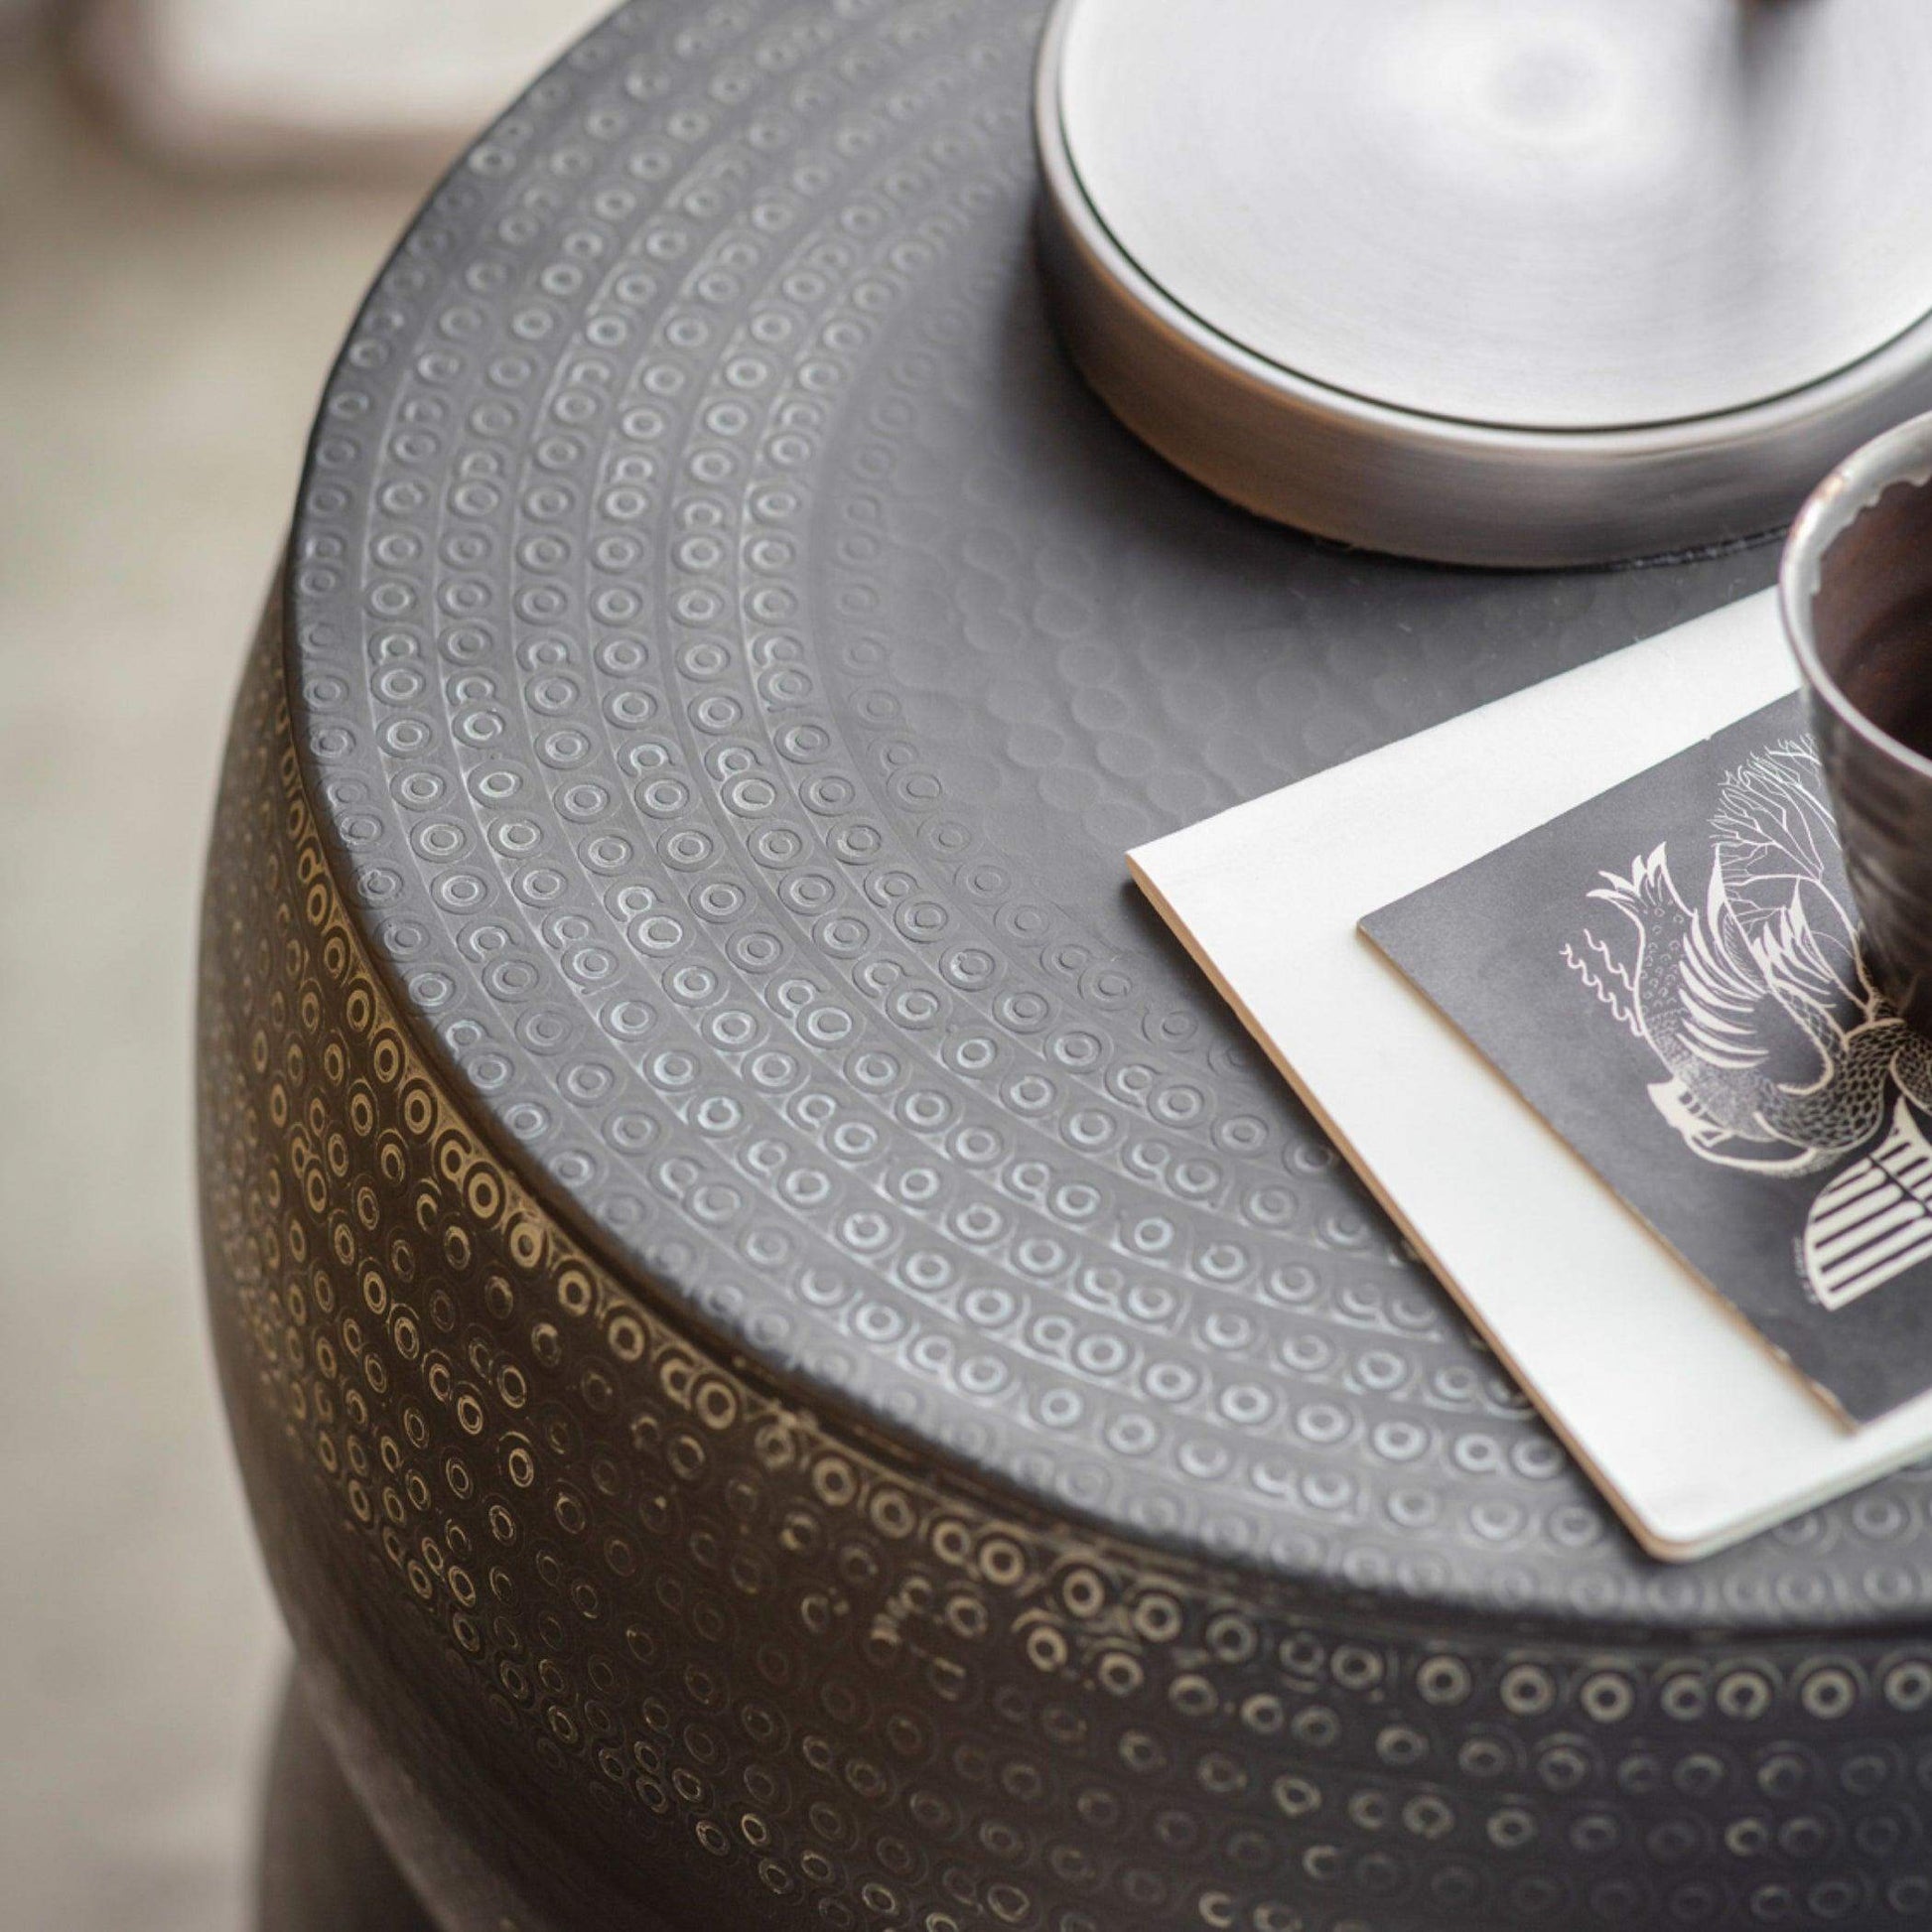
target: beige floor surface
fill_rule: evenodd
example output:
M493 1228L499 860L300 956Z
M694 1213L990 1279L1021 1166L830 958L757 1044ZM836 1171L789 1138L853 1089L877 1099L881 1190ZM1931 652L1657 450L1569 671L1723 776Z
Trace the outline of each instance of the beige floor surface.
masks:
M254 1558L210 1383L195 1261L189 1141L191 971L197 879L227 696L288 508L305 429L334 342L418 190L195 182L155 172L94 127L47 64L0 71L0 1924L14 1932L232 1932L244 1923L253 1787L283 1642Z

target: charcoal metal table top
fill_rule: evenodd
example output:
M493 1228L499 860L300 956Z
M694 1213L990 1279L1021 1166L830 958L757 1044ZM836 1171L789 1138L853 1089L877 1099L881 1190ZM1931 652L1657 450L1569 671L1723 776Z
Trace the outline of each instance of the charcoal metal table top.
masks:
M370 944L475 1117L587 1240L810 1403L859 1413L959 1474L1149 1543L1318 1587L1553 1618L1682 1627L1890 1622L1932 1603L1925 1477L1909 1472L1712 1563L1671 1571L1642 1557L1126 880L1126 848L1758 589L1773 575L1774 542L1612 571L1500 575L1403 563L1316 543L1228 507L1140 448L1084 388L1051 336L1035 276L1029 91L1038 11L1007 0L731 0L621 11L538 83L454 169L382 273L329 383L303 487L288 582L289 667L306 775Z

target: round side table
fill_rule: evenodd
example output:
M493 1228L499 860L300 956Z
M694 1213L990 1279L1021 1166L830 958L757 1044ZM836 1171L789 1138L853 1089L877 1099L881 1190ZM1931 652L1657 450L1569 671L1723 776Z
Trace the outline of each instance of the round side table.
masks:
M1641 1557L1124 880L1125 848L1768 583L1771 544L1567 575L1456 572L1327 546L1232 510L1142 449L1084 387L1049 331L1035 268L1029 99L1038 12L1009 0L723 0L621 10L534 85L451 172L378 279L323 397L287 559L235 711L206 897L200 1093L205 1229L218 1369L261 1541L301 1658L304 1738L275 1815L284 1929L356 1922L299 1874L386 1854L441 1932L778 1932L803 1926L940 1932L1516 1932L1522 1928L1923 1925L1932 1911L1932 1549L1925 1472L1912 1470L1707 1565L1665 1570Z

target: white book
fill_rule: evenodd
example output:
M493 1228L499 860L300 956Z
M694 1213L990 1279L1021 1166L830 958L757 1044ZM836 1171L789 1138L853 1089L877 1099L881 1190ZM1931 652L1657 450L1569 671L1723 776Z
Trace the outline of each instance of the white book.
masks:
M1790 692L1797 676L1767 592L1150 844L1128 856L1142 887L1642 1543L1656 1557L1680 1561L1709 1554L1932 1450L1932 1394L1855 1430L1606 1186L1502 1075L1356 930L1359 919L1558 816Z

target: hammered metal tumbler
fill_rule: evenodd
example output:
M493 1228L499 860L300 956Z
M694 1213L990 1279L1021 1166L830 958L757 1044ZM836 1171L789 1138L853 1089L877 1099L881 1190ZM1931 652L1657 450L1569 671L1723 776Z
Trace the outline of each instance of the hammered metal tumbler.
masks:
M1811 717L1840 829L1848 877L1861 914L1865 961L1880 987L1914 1027L1932 1033L1932 740L1925 735L1932 726L1932 413L1872 440L1832 473L1807 501L1789 535L1780 577L1782 616L1807 688Z

